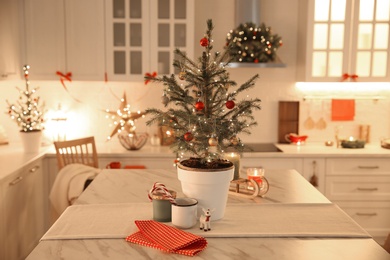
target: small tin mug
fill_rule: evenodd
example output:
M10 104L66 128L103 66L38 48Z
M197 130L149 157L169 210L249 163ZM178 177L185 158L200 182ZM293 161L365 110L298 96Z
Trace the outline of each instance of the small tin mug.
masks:
M153 207L153 220L160 222L171 222L172 211L171 208L171 204L170 200L166 196L166 195L158 191L157 191L151 195L152 199ZM176 198L176 192L171 190L169 190L169 191L173 198Z

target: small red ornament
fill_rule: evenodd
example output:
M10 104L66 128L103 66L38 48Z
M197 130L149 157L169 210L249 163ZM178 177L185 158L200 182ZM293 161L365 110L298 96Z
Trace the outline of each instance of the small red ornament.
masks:
M259 63L259 60L256 58L254 61L254 63Z
M189 142L190 141L193 139L193 136L191 132L186 132L184 135L184 139Z
M225 104L225 106L229 109L233 109L235 106L235 102L232 100L228 100Z
M195 106L196 110L198 110L199 111L204 109L204 103L200 101L199 101L197 102L196 102Z
M207 38L205 37L203 37L200 41L200 45L203 47L207 47L209 44L209 42Z

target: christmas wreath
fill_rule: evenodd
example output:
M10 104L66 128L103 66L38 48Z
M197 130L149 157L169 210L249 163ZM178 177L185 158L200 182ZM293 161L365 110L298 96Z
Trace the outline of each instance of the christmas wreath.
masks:
M276 57L276 52L278 48L282 46L282 42L281 37L276 34L272 34L272 30L263 23L258 27L255 23L249 22L244 24L240 24L236 29L230 31L227 35L226 42L226 46L231 45L229 53L232 57L234 62L248 62L252 63L267 62L274 61Z

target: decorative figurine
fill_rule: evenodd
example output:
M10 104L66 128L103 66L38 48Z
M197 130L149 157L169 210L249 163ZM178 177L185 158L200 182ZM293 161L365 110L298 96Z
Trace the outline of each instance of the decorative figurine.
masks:
M200 218L200 230L204 230L206 232L211 230L211 220L210 222L211 212L213 212L209 209L205 210L207 209L202 208L202 209L204 213Z

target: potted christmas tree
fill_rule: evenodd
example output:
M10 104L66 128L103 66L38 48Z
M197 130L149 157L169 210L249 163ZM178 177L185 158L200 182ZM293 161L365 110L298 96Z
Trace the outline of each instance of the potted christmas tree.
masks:
M20 128L21 137L25 153L29 153L38 152L41 144L41 139L43 127L44 119L44 104L40 105L40 98L35 96L35 94L38 88L34 88L30 89L30 84L28 79L30 66L26 64L23 68L24 72L25 84L26 89L22 90L18 88L20 95L19 100L14 103L10 103L7 99L8 108L7 112L11 118L15 121Z
M162 103L167 107L166 111L154 108L145 110L147 114L152 115L151 119L147 121L148 125L156 123L169 128L176 138L170 148L182 159L178 164L178 177L182 184L183 193L187 196L196 198L199 202L200 207L214 209L212 216L213 220L222 218L226 204L230 181L233 179L234 167L232 162L224 159L224 154L229 150L241 151L244 146L238 135L242 133L250 133L248 129L256 124L253 115L254 110L260 109L260 98L248 98L241 100L237 100L238 95L252 87L258 75L254 76L237 88L237 83L229 78L229 74L224 67L230 62L229 45L223 53L217 52L211 53L213 48L212 41L213 22L208 19L206 33L200 40L200 45L205 49L197 61L190 60L183 51L175 50L176 58L173 65L180 71L179 75L162 76L160 77L146 76L145 80L162 83L164 87L162 99Z

